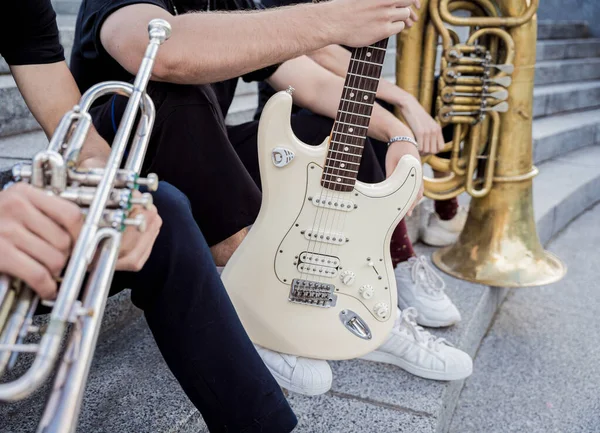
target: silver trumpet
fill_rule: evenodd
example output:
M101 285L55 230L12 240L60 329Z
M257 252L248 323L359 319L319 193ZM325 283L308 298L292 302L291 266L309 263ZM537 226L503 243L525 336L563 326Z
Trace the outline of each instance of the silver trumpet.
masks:
M32 326L32 319L38 304L38 296L22 282L0 274L0 377L14 365L19 355L25 353L36 354L33 363L23 375L11 381L0 384L0 401L15 401L28 397L44 383L59 364L52 391L37 431L47 433L67 433L75 431L88 374L93 356L105 306L115 269L123 230L128 226L135 226L140 230L146 229L143 218L128 218L131 206L135 204L150 206L153 198L147 193L137 198L132 197L132 192L142 185L153 191L158 187L158 178L151 174L146 179L139 176L155 117L155 108L146 90L159 46L170 37L171 29L169 23L157 18L148 24L150 41L133 85L124 82L112 81L97 84L87 91L76 106L63 117L46 150L35 155L31 164L18 166L13 169L13 180L26 182L77 203L85 215L85 221L69 260L55 301L46 304L52 308L47 326L37 344L24 343L26 336L41 331ZM94 101L109 94L118 94L130 97L114 140L106 168L78 171L74 166L92 123L89 111ZM139 109L140 116L124 167L121 167ZM68 337L65 352L59 363L62 339Z

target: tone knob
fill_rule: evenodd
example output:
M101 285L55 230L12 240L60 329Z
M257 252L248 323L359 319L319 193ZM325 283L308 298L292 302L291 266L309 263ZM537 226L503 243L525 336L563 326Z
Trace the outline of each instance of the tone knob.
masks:
M360 295L365 299L371 299L374 293L374 290L372 286L367 284L360 287L359 292Z
M355 281L355 276L354 272L348 270L344 270L340 275L341 281L346 285L352 285Z
M388 315L389 311L389 307L387 304L383 303L379 303L374 306L374 311L376 315L380 318L384 318Z

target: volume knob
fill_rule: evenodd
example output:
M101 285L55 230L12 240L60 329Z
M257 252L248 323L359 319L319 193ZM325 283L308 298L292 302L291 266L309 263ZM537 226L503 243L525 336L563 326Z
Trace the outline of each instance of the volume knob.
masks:
M367 284L360 287L359 292L360 295L365 299L371 299L374 293L374 290L372 286Z
M354 272L348 270L344 270L340 275L340 278L344 285L352 285L355 281L356 276L355 276Z
M374 311L376 315L380 318L386 318L389 312L389 307L387 304L383 303L379 303L374 306Z

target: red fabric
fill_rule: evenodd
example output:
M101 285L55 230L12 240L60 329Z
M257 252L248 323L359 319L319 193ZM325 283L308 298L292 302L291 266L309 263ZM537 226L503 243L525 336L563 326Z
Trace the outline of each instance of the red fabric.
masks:
M391 239L391 256L394 267L399 263L406 261L411 257L416 256L409 238L406 224L404 219L399 223L394 232Z
M456 215L458 210L458 200L455 198L447 200L441 200L435 201L435 211L439 216L441 220L449 220L453 219Z

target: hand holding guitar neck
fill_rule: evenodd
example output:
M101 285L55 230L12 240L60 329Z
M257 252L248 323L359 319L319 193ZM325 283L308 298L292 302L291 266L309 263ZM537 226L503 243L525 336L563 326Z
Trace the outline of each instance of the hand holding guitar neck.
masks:
M412 7L420 8L419 0L374 0L370 1L358 0L331 0L327 6L335 9L329 14L331 24L336 29L335 34L340 35L336 43L353 47L364 47L399 33L406 27L410 27L417 17Z

